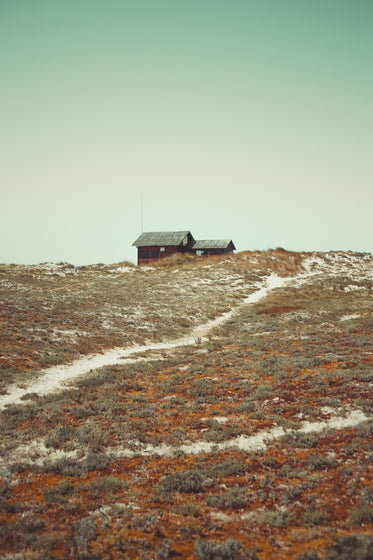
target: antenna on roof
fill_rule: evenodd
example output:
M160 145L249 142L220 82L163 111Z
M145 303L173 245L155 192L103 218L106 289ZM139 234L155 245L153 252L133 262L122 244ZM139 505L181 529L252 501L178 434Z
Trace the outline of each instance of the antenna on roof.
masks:
M141 233L143 233L143 196L141 193Z

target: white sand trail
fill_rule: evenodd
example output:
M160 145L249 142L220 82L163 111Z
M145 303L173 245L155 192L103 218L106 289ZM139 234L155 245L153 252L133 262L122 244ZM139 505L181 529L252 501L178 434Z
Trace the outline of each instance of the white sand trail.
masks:
M162 352L170 349L193 344L204 337L215 328L230 320L233 315L245 305L254 303L265 297L271 290L282 287L295 277L283 278L274 275L265 278L265 285L258 290L252 293L236 307L215 319L197 327L189 334L180 338L168 341L143 345L137 345L126 348L116 348L108 350L101 354L95 354L86 356L66 365L59 365L43 370L38 378L26 386L12 385L8 387L8 394L0 396L0 410L12 404L25 403L20 399L28 393L36 393L40 396L48 394L57 390L66 390L66 384L100 367L125 363L131 363L135 359L129 360L131 356L138 353L155 351Z
M112 458L130 458L138 456L160 456L171 457L178 452L182 452L186 455L206 454L217 451L233 448L246 452L252 452L266 449L272 442L279 439L287 433L280 425L268 430L264 430L250 436L242 435L220 443L208 442L201 440L192 443L177 446L163 444L156 446L149 444L144 444L138 441L132 441L125 445L105 448L105 453ZM40 465L65 458L70 458L79 463L79 458L83 459L85 455L81 448L69 452L47 448L41 438L29 443L25 443L13 448L7 453L0 456L0 469L5 471L13 464L24 462ZM327 429L343 429L358 425L370 419L365 413L357 408L342 417L337 415L338 411L333 409L331 417L325 421L301 423L295 434L306 433L319 433Z
M116 457L132 457L136 455L149 455L170 456L174 454L175 450L179 450L187 455L205 453L209 453L216 450L221 450L234 447L246 452L261 450L265 450L272 441L278 439L287 433L281 426L277 426L269 430L261 431L251 436L243 435L237 437L218 444L214 442L199 441L189 444L181 445L177 447L163 444L159 446L145 445L138 442L132 442L132 446L137 446L136 450L120 447L107 449L106 452ZM370 419L360 410L356 409L351 411L344 417L334 415L328 420L316 422L306 422L302 423L295 433L319 433L326 429L341 429L357 425Z

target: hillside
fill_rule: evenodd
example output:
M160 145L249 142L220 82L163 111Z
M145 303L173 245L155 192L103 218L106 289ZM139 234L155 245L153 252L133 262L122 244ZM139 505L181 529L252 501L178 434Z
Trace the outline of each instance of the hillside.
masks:
M349 252L293 253L281 249L264 252L246 252L219 258L170 258L153 267L134 267L126 263L77 267L65 263L34 266L0 265L0 418L1 424L0 559L30 559L77 558L82 560L131 558L154 559L181 558L189 559L330 560L338 558L367 560L373 556L373 529L372 312L373 256Z

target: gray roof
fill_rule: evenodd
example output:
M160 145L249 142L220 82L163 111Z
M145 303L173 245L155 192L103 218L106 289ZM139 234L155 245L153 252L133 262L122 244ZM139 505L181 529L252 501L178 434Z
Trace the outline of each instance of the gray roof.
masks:
M231 239L227 239L225 240L198 240L193 243L192 248L193 250L212 249L225 249L231 242L235 250L235 247Z
M181 244L186 236L191 233L188 231L177 231L175 232L145 232L141 234L138 238L132 245L138 247L141 246L177 246Z

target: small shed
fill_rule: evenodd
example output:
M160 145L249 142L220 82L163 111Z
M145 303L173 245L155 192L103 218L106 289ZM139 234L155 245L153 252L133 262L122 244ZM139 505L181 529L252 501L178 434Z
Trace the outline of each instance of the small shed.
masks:
M162 258L170 256L178 252L184 253L186 252L190 252L192 246L195 241L190 231L165 232L143 232L132 245L138 247L138 264L146 264Z
M220 255L226 253L233 252L236 248L232 240L198 240L193 243L191 248L191 252L197 255L202 256L209 256Z

